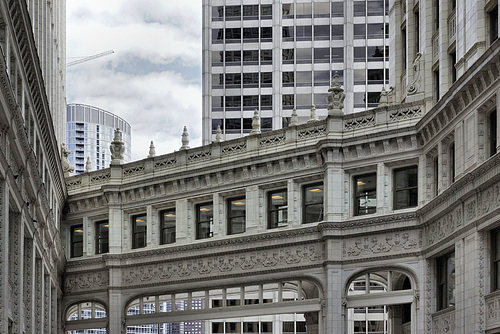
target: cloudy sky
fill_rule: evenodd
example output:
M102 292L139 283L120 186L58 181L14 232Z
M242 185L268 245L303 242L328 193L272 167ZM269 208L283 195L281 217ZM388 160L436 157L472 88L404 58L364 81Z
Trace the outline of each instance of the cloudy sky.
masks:
M67 0L67 62L113 49L113 54L72 66L67 68L67 102L87 104L107 110L125 119L132 126L132 160L139 160L147 156L151 139L154 141L157 155L173 152L181 147L181 135L184 124L188 127L191 147L201 146L201 13L202 7L201 0Z

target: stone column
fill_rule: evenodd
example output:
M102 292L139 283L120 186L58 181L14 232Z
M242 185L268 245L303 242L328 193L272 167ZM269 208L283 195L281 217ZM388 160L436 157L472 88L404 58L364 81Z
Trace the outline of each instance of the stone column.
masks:
M334 148L333 150L324 151L324 156L326 156L324 179L324 221L340 222L342 219L344 208L344 172L342 168L340 168L340 155L339 150Z
M108 327L109 333L115 333L120 334L118 333L126 334L125 320L123 316L122 294L120 289L110 288L109 293L109 302L108 323Z
M8 254L8 243L9 225L8 223L9 219L8 210L9 194L6 186L5 185L5 180L0 180L0 269L2 273L6 273L9 265ZM8 304L0 303L0 333L8 333ZM0 296L9 296L8 283L8 276L3 274L0 277Z
M259 208L259 186L250 186L246 188L246 195L245 193L246 201L246 231L251 233L258 231L260 221L259 216L260 214L258 209L256 210L254 209L250 210L249 208Z
M9 274L8 276L11 282L11 294L7 300L10 300L13 321L12 326L12 333L22 333L23 329L24 311L22 306L23 286L23 261L22 256L24 230L20 213L10 211L9 214L9 255Z
M306 322L306 333L309 334L319 334L319 328L318 324L319 320L319 316L318 312L305 312L304 315Z
M123 223L122 210L120 209L119 196L118 192L114 192L107 195L109 206L108 210L109 232L109 254L118 254L122 253L122 247L124 247L124 232L128 230L124 228Z
M34 307L33 298L34 293L33 288L34 266L34 255L33 238L25 238L24 245L24 306L25 328L25 333L29 334L33 333L33 324Z

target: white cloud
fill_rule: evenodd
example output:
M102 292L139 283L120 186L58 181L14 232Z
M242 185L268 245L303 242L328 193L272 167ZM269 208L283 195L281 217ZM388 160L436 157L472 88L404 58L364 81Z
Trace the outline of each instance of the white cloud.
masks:
M88 104L110 111L125 119L132 127L132 160L147 157L150 141L154 140L157 154L169 153L181 147L181 135L183 126L187 124L190 137L190 147L199 146L201 141L201 0L190 0L181 2L158 0L127 1L109 0L104 1L92 0L70 0L67 4L67 51L68 61L75 60L75 56L86 56L113 49L115 54L70 67L67 74L68 102ZM200 73L193 81L193 72Z

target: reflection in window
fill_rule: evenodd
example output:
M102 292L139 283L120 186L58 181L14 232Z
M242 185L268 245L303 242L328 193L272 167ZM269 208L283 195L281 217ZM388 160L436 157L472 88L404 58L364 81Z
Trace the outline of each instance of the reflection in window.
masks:
M237 134L241 133L241 119L237 118L238 119L233 119L229 118L225 120L225 133L233 134Z
M259 61L259 50L247 50L243 51L243 65L257 65Z
M261 64L272 64L272 50L261 50L260 53Z
M293 109L295 102L294 95L292 94L282 94L282 101L283 109Z
M412 207L418 206L418 171L417 166L411 166L394 170L394 210L402 209Z
M71 227L71 252L70 256L73 258L75 257L79 257L83 256L83 225L77 225Z
M294 26L283 26L282 29L282 40L285 41L293 41L294 39Z
M293 64L294 62L294 49L283 49L282 52L282 58L283 64Z
M136 249L137 248L141 248L146 247L147 243L147 215L137 215L132 217L132 248Z
M205 203L196 205L197 216L196 231L197 235L196 238L198 239L211 238L213 235L213 203Z
M354 177L355 199L355 215L361 215L375 213L376 211L377 200L376 199L376 173L367 174Z
M275 228L285 226L287 225L287 215L288 211L287 202L287 193L286 189L270 192L268 194L268 205L269 211L268 224L268 228Z
M296 26L296 40L299 41L308 41L312 40L312 27L310 26Z
M245 232L246 207L246 201L244 197L240 198L232 199L228 200L228 217L227 221L228 235L236 234Z
M282 72L282 81L283 87L290 87L294 86L294 76L295 72L291 71L289 72Z
M160 243L163 244L175 243L176 239L176 211L174 207L170 209L164 210L160 212L160 217L161 221L160 226L161 231L160 232Z
M436 259L437 283L437 310L441 310L455 305L455 253L453 252L446 255L440 257Z
M293 3L291 4L282 4L282 17L285 18L293 18L294 14L294 5Z
M272 72L261 72L260 75L260 81L261 87L271 87L272 85Z
M319 184L306 186L303 189L303 223L307 223L318 222L323 220L323 183Z
M223 19L224 14L223 10L223 6L212 6L212 21L222 21Z

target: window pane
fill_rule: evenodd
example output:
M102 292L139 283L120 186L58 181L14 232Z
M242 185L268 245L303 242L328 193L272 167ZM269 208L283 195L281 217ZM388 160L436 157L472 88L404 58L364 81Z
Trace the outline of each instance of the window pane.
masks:
M269 218L268 227L273 228L285 226L287 225L287 190L282 190L280 191L271 192L268 194L269 212Z
M161 212L161 238L160 242L163 244L174 243L176 240L176 212L174 208L166 210Z
M354 177L355 197L355 215L360 215L374 213L376 212L376 207L377 203L376 198L376 173L372 173L364 175Z
M79 257L83 256L83 225L79 225L71 228L71 257Z
M197 212L197 239L209 238L213 236L213 203L207 203L205 204L201 204L196 206Z
M101 222L97 222L96 225L96 254L101 254L110 252L109 251L109 225L108 221L103 221Z
M145 215L141 215L139 216L134 216L133 219L133 248L139 248L146 247L147 241L146 242L147 220L147 216Z
M343 39L344 31L344 26L342 25L332 25L332 40L341 40Z
M304 223L318 222L323 219L323 184L308 186L304 188Z
M235 199L229 201L228 224L228 234L234 234L241 233L245 232L246 205L246 198L239 198Z

